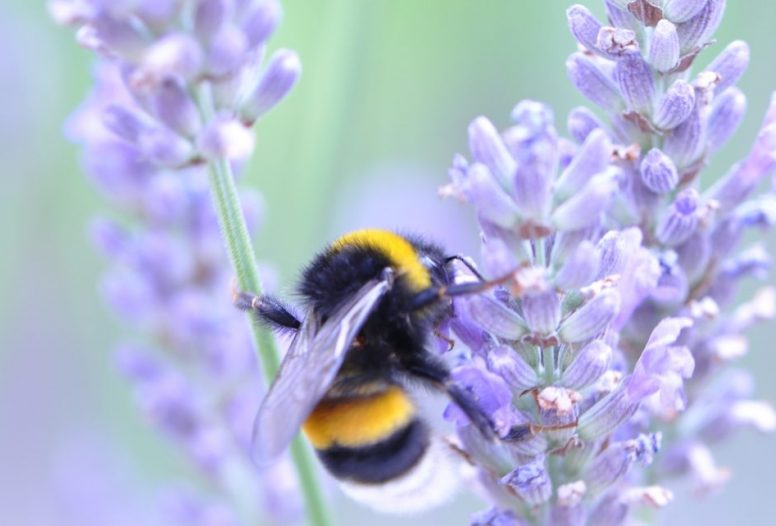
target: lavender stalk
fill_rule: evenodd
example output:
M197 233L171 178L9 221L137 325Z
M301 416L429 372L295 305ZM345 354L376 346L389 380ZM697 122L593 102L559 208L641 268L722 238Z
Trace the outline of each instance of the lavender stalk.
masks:
M98 241L121 267L110 282L108 293L120 310L132 314L135 323L154 334L155 345L171 354L163 360L133 348L120 353L120 365L134 383L146 411L166 433L192 453L236 507L241 524L258 521L258 487L274 492L272 481L257 472L247 455L246 400L239 400L238 382L255 389L247 380L256 367L231 369L223 365L249 346L241 337L248 327L233 321L235 311L215 308L228 302L228 271L212 231L220 227L239 288L261 294L261 284L233 172L253 151L252 123L283 99L299 77L300 65L295 53L281 49L264 65L265 43L280 21L280 4L275 0L231 2L220 0L141 2L129 4L55 0L48 5L56 21L78 27L78 41L101 56L100 67L106 74L99 78L95 94L71 125L73 137L84 144L88 169L105 193L139 223L136 229L154 243L144 246L133 238L140 237L110 222L97 230ZM297 439L291 449L312 525L329 524L307 448ZM279 364L273 336L251 323L254 346L266 378L272 378ZM214 209L204 203L203 172L207 164ZM201 381L200 389L191 389L189 383Z
M210 185L218 214L220 225L237 279L237 284L240 290L261 294L263 290L260 279L255 256L243 215L240 210L240 203L229 160L224 156L219 156L209 161ZM313 525L324 526L330 523L325 503L319 489L319 484L316 478L312 456L301 438L297 437L291 444L291 453L305 498L308 517ZM274 338L265 328L255 323L250 323L265 378L270 381L274 378L279 366L279 355ZM212 95L208 85L204 84L201 88L199 100L201 111L206 120L214 118Z

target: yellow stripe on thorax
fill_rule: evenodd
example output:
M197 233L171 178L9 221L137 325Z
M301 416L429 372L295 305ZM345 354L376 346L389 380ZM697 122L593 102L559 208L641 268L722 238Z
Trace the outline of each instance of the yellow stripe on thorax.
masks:
M358 447L372 444L388 437L394 432L410 422L414 414L414 406L402 390L395 386L377 395L340 400L323 400L315 409L303 425L303 430L315 449L325 449L334 445L349 447Z
M421 290L431 286L431 278L428 270L422 263L417 252L410 242L404 238L390 231L375 229L366 229L345 234L334 242L331 247L335 251L341 250L344 246L357 245L371 248L383 254L400 273L405 275L408 283L414 290Z

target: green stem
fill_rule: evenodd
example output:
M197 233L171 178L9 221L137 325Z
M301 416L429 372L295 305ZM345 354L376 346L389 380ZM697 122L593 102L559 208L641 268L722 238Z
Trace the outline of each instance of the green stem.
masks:
M555 380L555 364L554 347L548 346L542 349L542 360L544 368L543 373L543 378L546 384L549 385L553 384Z
M221 229L224 236L229 257L236 274L238 289L261 295L262 287L256 263L256 258L241 209L239 197L230 165L226 158L215 158L208 163L210 184ZM297 437L291 445L291 452L305 501L309 522L314 526L328 526L331 522L322 496L320 492L311 454L301 439ZM259 324L250 323L259 359L266 378L270 381L274 378L279 366L279 355L273 335ZM209 85L205 82L202 86L198 97L200 109L206 121L211 119L214 114L213 100Z

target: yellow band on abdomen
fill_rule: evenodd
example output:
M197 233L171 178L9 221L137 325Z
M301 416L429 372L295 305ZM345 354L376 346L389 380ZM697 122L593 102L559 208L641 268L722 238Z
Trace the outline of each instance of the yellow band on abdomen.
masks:
M375 229L364 229L345 234L334 242L331 246L331 250L338 251L350 245L369 247L383 254L397 270L406 275L407 282L415 290L423 290L431 285L431 277L428 270L422 263L417 252L411 243L403 237L390 231Z
M414 406L404 392L397 387L392 387L380 394L340 400L323 400L315 409L303 425L303 430L315 449L325 449L335 445L347 447L359 447L369 445L389 437L395 431L409 423L414 415Z

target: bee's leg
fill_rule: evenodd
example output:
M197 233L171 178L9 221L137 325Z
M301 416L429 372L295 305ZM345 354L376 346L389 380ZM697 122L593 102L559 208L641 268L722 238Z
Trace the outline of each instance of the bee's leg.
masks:
M506 441L517 442L528 440L540 432L547 430L556 430L571 429L577 427L577 422L576 421L566 424L547 426L536 424L522 424L512 426L506 436L501 438ZM561 449L564 451L571 446L568 444Z
M444 388L452 400L466 415L472 423L486 439L493 440L496 436L495 425L491 420L481 409L468 391L448 380L444 385Z
M440 363L429 356L402 356L402 366L410 378L419 379L429 383L438 389L445 391L453 402L463 411L472 423L486 438L491 439L495 438L494 424L490 419L480 408L470 393L451 381L449 372L445 365Z
M437 338L441 340L447 344L447 352L451 351L455 346L455 341L444 334L442 334L439 330L435 329L434 334Z
M284 330L297 330L301 326L301 322L282 302L271 296L263 294L259 295L243 292L233 291L233 303L239 309L253 312L259 321L275 329Z

